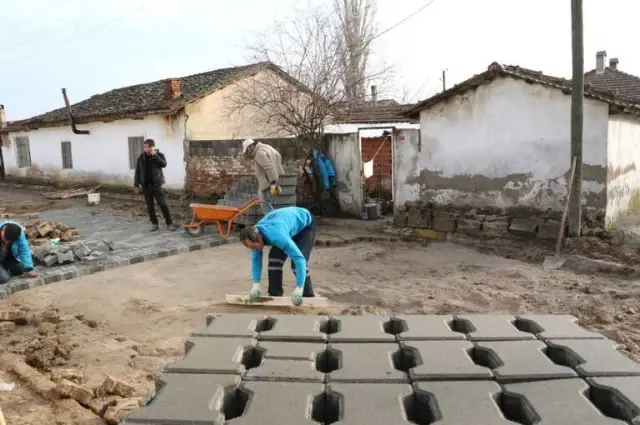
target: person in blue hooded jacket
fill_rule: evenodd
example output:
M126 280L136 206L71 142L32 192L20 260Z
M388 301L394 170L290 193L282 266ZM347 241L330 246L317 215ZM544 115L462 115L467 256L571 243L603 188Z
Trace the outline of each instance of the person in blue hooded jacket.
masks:
M292 294L293 305L300 305L305 297L314 297L308 266L310 255L315 242L317 224L314 217L307 209L296 207L286 207L269 212L254 226L245 227L240 233L239 238L245 247L251 250L253 284L249 296L250 301L255 301L261 298L261 281L264 245L271 246L268 256L268 295L274 297L283 296L283 266L288 256L296 279L296 284Z
M33 259L28 241L24 230L19 224L9 221L4 221L0 220L0 284L5 284L14 276L22 275L24 272L29 277L34 278L40 276L34 270Z

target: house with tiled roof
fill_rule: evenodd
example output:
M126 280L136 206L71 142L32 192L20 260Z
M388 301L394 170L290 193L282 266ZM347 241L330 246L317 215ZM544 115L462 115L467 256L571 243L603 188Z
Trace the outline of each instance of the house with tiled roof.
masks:
M248 65L214 70L178 78L173 78L114 89L70 105L73 119L78 129L89 134L76 134L72 129L68 110L64 107L26 119L6 123L0 130L5 141L2 150L7 175L36 177L45 180L92 180L107 185L131 185L137 156L141 153L143 141L148 138L153 139L169 161L165 173L167 188L181 190L185 189L206 188L213 192L224 192L231 183L235 174L244 175L251 171L237 159L241 142L245 138L265 139L290 137L257 119L249 108L238 110L230 103L239 88L261 78L278 78L291 85L300 84L272 63L263 62Z
M503 65L494 62L485 71L418 103L407 112L408 117L420 120L420 137L394 145L396 158L402 158L394 170L397 206L409 201L423 201L454 206L512 208L539 211L562 211L570 166L571 81L517 66ZM635 77L611 69L587 73L584 92L583 173L583 204L605 213L607 226L615 225L623 216L639 212L637 198L640 188L640 99L636 97Z
M586 84L592 87L608 91L630 98L640 99L640 77L625 72L619 69L619 58L610 58L608 67L606 64L607 51L599 51L596 55L596 67L585 74L584 80Z

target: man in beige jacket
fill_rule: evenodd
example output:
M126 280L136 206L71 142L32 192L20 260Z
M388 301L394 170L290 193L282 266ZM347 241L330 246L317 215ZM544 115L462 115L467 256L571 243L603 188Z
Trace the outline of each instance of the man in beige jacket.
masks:
M270 203L271 199L281 191L277 181L284 172L281 155L276 149L269 145L255 141L251 139L243 140L241 153L252 160L259 187L259 194L260 199ZM262 209L265 214L271 209L268 206L263 204Z

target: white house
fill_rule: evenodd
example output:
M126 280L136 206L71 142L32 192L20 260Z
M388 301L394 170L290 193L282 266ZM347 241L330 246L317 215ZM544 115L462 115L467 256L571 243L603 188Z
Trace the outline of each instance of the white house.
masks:
M74 134L66 107L27 119L0 124L0 132L3 136L2 151L7 175L47 180L68 180L93 181L114 185L131 185L137 156L142 152L143 141L148 138L154 139L158 147L167 157L168 165L165 171L166 188L184 189L187 177L185 163L188 144L192 142L257 138L283 137L278 131L258 121L249 107L236 112L230 103L240 87L267 76L281 78L291 82L291 78L273 64L265 62L250 65L223 69L116 89L96 95L70 106L78 130L87 130L90 134Z
M515 66L502 66L493 62L487 70L447 90L417 104L407 114L420 119L420 135L395 144L395 192L396 206L409 201L431 201L442 204L473 206L522 207L561 210L570 166L570 141L571 81ZM606 211L606 223L611 226L622 216L640 209L640 101L628 92L614 92L604 87L604 56L599 52L597 69L588 74L597 75L600 82L596 85L593 77L587 79L593 83L585 86L583 149L583 203Z

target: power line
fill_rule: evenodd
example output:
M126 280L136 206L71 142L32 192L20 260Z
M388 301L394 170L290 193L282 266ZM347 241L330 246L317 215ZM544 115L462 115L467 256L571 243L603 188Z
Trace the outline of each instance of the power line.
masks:
M12 36L16 35L13 31L13 27L14 29L16 25L11 26L7 26L3 25L0 29L0 34L11 32ZM70 2L72 0L59 0L58 2L48 3L48 6L51 6L52 9L55 8L57 9L60 5ZM20 35L28 34L31 31L21 31L23 32L18 32L17 35ZM46 15L46 10L44 13L40 12L39 15ZM29 18L26 14L23 18ZM5 13L5 11L2 11L3 16ZM15 24L15 20L12 22ZM16 16L11 16L14 18ZM8 15L10 14L5 14ZM30 24L30 19L29 22Z
M371 41L389 32L411 19L420 13L437 0L431 0L401 20L389 27L383 31L373 36L369 41Z

